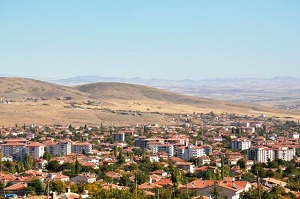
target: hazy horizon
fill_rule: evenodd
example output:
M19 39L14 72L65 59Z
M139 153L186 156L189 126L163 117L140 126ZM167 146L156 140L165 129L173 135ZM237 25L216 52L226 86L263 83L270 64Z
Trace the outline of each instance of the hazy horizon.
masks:
M4 77L21 78L35 79L38 80L45 81L64 80L76 78L86 78L90 77L101 78L111 78L130 79L137 79L135 78L146 80L153 80L158 79L156 80L176 81L182 81L187 80L194 81L211 80L209 79L214 80L212 79L220 80L225 79L223 80L229 79L227 80L234 79L262 79L269 80L277 78L287 78L300 79L299 77L291 76L285 76L279 75L281 76L265 77L210 77L199 79L193 79L189 78L181 79L175 79L159 78L155 78L147 77L149 78L137 77L129 77L111 76L91 75L86 75L72 76L60 78L56 77L44 77L20 75L4 74L0 74L0 77Z

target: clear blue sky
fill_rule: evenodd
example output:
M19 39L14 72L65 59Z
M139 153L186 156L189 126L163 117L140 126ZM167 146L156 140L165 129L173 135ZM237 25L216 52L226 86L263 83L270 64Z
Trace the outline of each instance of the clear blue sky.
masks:
M300 77L300 0L275 0L239 1L221 0L217 1L155 0L105 0L86 1L66 0L28 0L24 1L16 0L0 0L0 74L37 77L62 78L83 75L177 79L197 79L225 77L260 77L289 76Z

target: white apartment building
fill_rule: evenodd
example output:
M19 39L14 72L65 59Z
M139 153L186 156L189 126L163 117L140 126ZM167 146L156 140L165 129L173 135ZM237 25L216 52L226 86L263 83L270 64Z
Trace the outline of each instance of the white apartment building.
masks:
M43 156L44 155L45 147L43 144L36 142L29 142L31 143L27 144L26 149L26 155L27 153L30 157L38 159L39 158Z
M185 150L184 154L184 158L185 160L189 160L193 157L197 158L202 156L206 156L206 154L204 148L200 146L193 146L192 145L188 146Z
M248 160L254 160L257 162L262 162L266 163L269 159L271 161L275 159L281 159L287 161L289 161L293 159L296 153L295 150L295 148L292 148L284 146L273 146L272 148L263 146L255 146L257 147L252 147L247 150L247 156Z
M47 144L47 150L51 155L56 156L60 156L69 155L71 153L72 149L72 143L69 141L63 141L59 142L55 142Z
M268 162L269 159L270 161L274 160L274 151L270 148L263 146L255 146L257 147L252 147L247 150L247 156L248 160L255 160L257 162L264 162L264 163Z
M16 142L17 143L11 142L9 142L1 145L2 151L2 155L5 156L12 156L14 160L20 159L22 160L23 159L25 154L26 154L33 158L39 158L43 156L45 146L42 144L37 142L23 143L24 142L20 143Z
M280 147L272 147L274 152L275 159L281 159L287 161L289 161L293 159L296 154L296 152L295 148L291 148L284 146Z
M72 153L80 154L87 153L91 153L92 151L92 144L85 142L74 142L76 143L72 143L71 150Z
M232 140L230 144L231 145L231 149L234 150L246 150L250 148L251 146L251 141L245 138L237 138L239 139Z
M168 155L168 157L173 157L174 155L174 145L166 144L161 144L159 145L158 146L157 151L160 152L166 152Z
M26 144L24 143L19 143L9 142L11 143L6 143L1 145L2 152L2 156L12 156L15 160L24 158L24 156L26 152Z
M161 144L157 142L148 142L147 145L147 150L148 148L151 152L152 153L154 154L158 152L158 146Z
M186 160L190 160L193 157L197 158L199 157L206 156L206 151L207 151L206 147L200 146L196 146L190 145L187 147L179 147L177 151L177 156Z

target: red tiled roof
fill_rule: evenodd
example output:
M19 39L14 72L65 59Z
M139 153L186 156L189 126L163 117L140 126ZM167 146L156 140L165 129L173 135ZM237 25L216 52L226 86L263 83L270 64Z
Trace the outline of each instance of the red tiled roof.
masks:
M22 190L27 187L27 183L24 183L20 182L15 184L14 184L8 187L7 187L3 189L7 191L10 190L12 191L17 190Z

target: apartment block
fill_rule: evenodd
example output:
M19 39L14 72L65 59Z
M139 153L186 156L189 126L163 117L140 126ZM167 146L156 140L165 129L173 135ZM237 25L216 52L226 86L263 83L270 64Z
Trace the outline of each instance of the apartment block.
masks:
M232 150L246 150L250 148L251 146L251 141L245 138L240 138L238 139L232 140L230 144Z
M85 142L74 142L76 143L72 143L71 150L72 153L80 154L87 153L91 153L92 151L92 144Z

